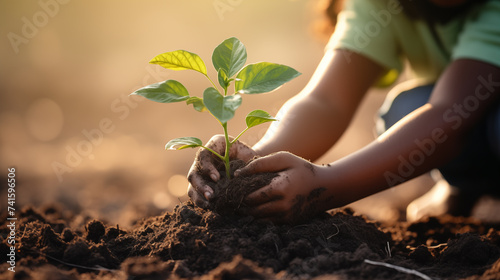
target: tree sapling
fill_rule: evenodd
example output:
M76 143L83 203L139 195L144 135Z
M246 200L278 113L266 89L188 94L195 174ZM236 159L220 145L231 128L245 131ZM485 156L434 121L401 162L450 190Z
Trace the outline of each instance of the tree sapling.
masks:
M150 63L159 65L167 69L178 70L194 70L204 75L210 82L212 86L205 89L202 97L191 96L183 85L175 80L168 80L146 86L137 90L131 94L142 96L150 100L162 103L171 103L185 101L187 105L192 104L194 109L199 112L207 111L216 118L223 128L225 139L225 153L222 155L203 145L202 141L195 137L182 137L171 140L166 144L165 149L170 150L177 150L200 147L207 149L224 162L227 178L230 178L229 152L231 145L235 142L250 128L260 124L278 120L263 110L254 110L246 116L246 128L233 139L229 138L227 123L234 115L236 110L242 103L242 94L258 94L272 91L301 74L292 68L284 65L266 62L245 65L247 57L246 48L237 38L233 37L225 40L214 49L212 56L212 62L217 74L218 82L223 91L220 91L208 74L204 61L196 54L183 50L168 52L158 55L152 59ZM234 90L233 94L228 94L228 90L234 81Z

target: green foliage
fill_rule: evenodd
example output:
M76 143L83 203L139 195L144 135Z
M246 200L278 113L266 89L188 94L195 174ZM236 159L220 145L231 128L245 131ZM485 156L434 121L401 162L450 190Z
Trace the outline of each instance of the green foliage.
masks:
M232 37L224 41L218 46L214 50L212 57L212 61L215 69L219 72L219 69L223 69L227 76L231 77L237 73L244 65L246 63L247 55L245 46L236 38Z
M156 102L163 103L171 103L184 101L189 99L189 94L187 90L180 82L173 80L167 80L165 81L149 85L138 90L132 94L140 95L149 99Z
M187 104L193 104L193 107L196 111L201 112L206 111L206 108L203 102L203 99L199 97L193 96L194 97L189 97L186 101Z
M285 83L300 75L301 74L289 66L266 62L262 62L248 65L239 72L236 78L235 87L236 92L246 94L255 94L273 91Z
M203 97L204 103L206 107L210 112L221 124L226 122L233 118L234 115L237 108L241 105L242 101L241 95L234 95L224 96L219 93L215 88L211 87L204 90Z
M246 120L247 128L250 128L260 124L262 124L268 122L274 121L278 120L276 119L266 112L262 110L254 110L247 115Z
M165 149L168 150L181 150L186 148L190 148L199 147L203 145L202 141L199 139L195 137L180 137L182 138L178 138L171 140L166 144Z
M201 58L197 55L193 53L187 51L181 50L176 50L178 51L169 52L158 55L149 62L152 64L157 64L167 69L176 70L192 70L197 71L207 76L207 70L205 64Z
M278 120L262 110L255 110L249 113L246 118L247 128L240 133L236 138L230 142L226 123L234 117L236 109L240 107L242 100L241 94L257 94L273 91L301 74L289 66L267 62L245 65L247 58L246 48L237 38L233 37L225 40L214 49L212 56L212 62L217 74L217 80L222 89L220 92L208 75L206 66L203 60L196 54L183 50L168 52L158 55L152 59L150 63L159 65L167 69L176 70L192 70L203 74L210 82L212 86L205 89L201 97L191 96L185 87L178 81L170 80L149 85L135 91L132 95L139 95L156 102L165 103L172 103L185 101L187 105L192 105L195 110L199 112L207 111L217 119L223 128L226 141L226 152L222 155L204 146L200 139L193 137L184 137L171 140L164 146L168 150L179 150L189 148L202 147L209 150L224 161L229 178L229 150L232 144L245 132L250 128L260 124ZM234 93L228 96L228 89L234 80Z

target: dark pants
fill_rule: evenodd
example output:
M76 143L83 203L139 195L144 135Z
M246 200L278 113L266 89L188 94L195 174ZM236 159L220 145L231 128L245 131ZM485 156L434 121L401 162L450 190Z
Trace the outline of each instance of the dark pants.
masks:
M500 195L500 104L497 104L480 123L468 134L465 148L452 161L445 165L438 168L442 175L450 185L457 187L465 191L471 191L485 194ZM402 91L398 95L389 94L380 111L377 126L378 133L382 133L406 115L423 105L428 101L434 85L425 85Z

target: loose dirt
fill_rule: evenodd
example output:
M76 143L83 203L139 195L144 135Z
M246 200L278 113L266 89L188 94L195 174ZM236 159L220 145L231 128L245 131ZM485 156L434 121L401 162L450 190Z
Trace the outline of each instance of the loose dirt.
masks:
M190 202L178 204L173 211L138 221L133 227L125 229L119 226L70 212L58 206L48 206L40 208L26 207L19 213L16 235L16 273L8 271L6 239L9 233L6 213L2 213L0 231L0 272L0 279L422 279L413 273L417 271L433 279L500 279L500 225L482 223L471 219L450 217L430 218L414 223L399 222L390 224L380 224L368 221L347 208L325 214L298 225L276 225L255 220L248 216L223 215L196 207ZM392 265L415 271L402 271L382 265Z

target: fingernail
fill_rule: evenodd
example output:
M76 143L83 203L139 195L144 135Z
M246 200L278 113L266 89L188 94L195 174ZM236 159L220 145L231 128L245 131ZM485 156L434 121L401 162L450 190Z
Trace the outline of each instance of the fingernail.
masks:
M213 195L209 192L205 192L204 194L206 199L209 200L212 196Z
M213 181L217 181L217 177L216 174L211 174L210 176Z
M235 170L234 175L235 177L239 176L239 175L241 171L242 170L239 169Z

